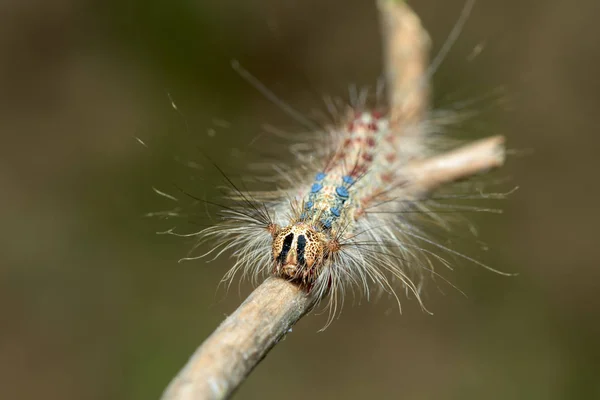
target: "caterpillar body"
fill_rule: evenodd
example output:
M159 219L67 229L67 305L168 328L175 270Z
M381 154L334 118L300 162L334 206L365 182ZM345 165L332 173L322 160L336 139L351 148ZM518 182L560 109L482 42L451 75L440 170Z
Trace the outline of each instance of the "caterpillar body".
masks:
M428 38L419 21L406 5L396 5L406 14L400 28L400 47L387 57L403 57L404 70L395 77L388 77L388 90L393 91L388 108L369 108L365 90L341 109L331 101L327 106L334 117L334 123L317 129L301 148L291 148L301 168L287 165L271 165L276 174L277 190L257 192L242 190L223 172L231 190L228 199L233 203L221 206L219 223L187 235L199 238L192 251L210 242L211 248L203 254L188 256L185 260L216 257L231 251L236 262L223 279L228 283L239 274L256 282L265 275L274 275L293 282L321 301L326 299L332 317L337 313L347 290L358 288L369 298L373 289L391 294L401 305L397 291L399 287L416 298L425 310L420 296L424 275L437 275L433 262L450 265L440 252L491 268L430 238L409 215L425 216L439 226L446 227L448 222L431 209L426 197L441 184L452 182L501 165L504 159L503 139L498 137L477 143L464 150L454 150L441 158L435 158L433 149L428 146L427 134L436 128L436 113L428 109L428 78L440 62L439 55L429 67L427 63ZM234 63L238 71L269 97L275 96ZM506 194L498 193L488 194L480 193L462 198L503 198ZM497 211L463 206L451 210ZM468 13L464 11L457 25L462 25ZM447 114L442 114L444 123L448 122ZM213 206L219 204L195 199ZM449 43L457 38L452 32ZM448 51L444 44L441 55ZM468 0L467 9L474 1Z
M361 224L368 216L367 209L376 202L381 202L393 197L403 181L400 158L397 151L393 146L397 133L389 129L388 121L381 113L352 110L347 122L331 129L330 138L334 144L329 156L321 162L320 169L315 173L312 182L306 182L297 193L293 202L291 218L281 226L277 225L269 227L273 237L272 254L275 274L301 283L311 290L316 284L316 290L322 292L332 286L336 287L348 279L358 282L378 278L378 271L364 266L365 256L345 254L345 251L352 242L352 238L366 238L372 227L368 227L368 222ZM363 264L362 271L356 267L357 262ZM381 231L374 235L381 239ZM396 207L390 202L388 209ZM357 235L361 230L366 232Z
M433 259L449 265L443 257L425 248L422 241L452 251L430 240L408 217L406 213L421 212L440 224L444 223L435 213L429 214L426 203L420 201L426 190L412 169L427 153L419 149L417 154L395 146L402 146L402 134L392 127L388 118L380 111L361 110L361 106L354 104L338 124L316 134L323 139L309 151L311 164L307 166L305 155L298 155L305 168L299 169L278 166L280 186L278 190L266 192L244 192L224 175L234 192L228 197L234 202L221 209L222 222L193 234L200 238L195 247L211 242L212 248L202 255L185 258L192 259L218 256L232 249L236 264L225 274L224 281L231 282L238 272L256 282L263 276L271 274L296 283L319 299L326 299L332 317L336 314L348 288L359 288L369 298L373 289L391 294L399 303L398 286L413 295L425 310L420 295L425 274L438 275L433 269ZM410 134L426 128L421 120L413 125L403 124L406 141L411 139Z

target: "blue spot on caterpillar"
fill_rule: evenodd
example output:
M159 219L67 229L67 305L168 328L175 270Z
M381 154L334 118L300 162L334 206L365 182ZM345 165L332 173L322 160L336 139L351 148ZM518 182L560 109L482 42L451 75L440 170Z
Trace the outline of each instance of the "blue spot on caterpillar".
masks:
M322 188L323 187L322 184L318 183L314 183L311 188L311 193L315 193L319 192Z
M345 199L349 197L349 193L346 187L340 186L336 188L336 194L340 197ZM314 185L313 186L314 188Z

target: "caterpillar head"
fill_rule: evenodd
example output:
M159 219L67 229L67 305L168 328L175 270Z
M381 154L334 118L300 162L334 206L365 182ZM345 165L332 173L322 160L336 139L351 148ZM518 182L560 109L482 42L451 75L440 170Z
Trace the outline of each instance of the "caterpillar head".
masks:
M313 284L317 278L325 259L326 238L313 227L303 222L299 222L273 232L273 236L272 253L275 264L274 268L275 274L289 280L300 282L309 286Z

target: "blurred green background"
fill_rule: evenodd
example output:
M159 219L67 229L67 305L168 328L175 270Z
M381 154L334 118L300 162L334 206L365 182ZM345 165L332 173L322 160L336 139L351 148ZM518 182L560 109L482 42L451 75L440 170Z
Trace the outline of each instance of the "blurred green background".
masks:
M183 168L181 160L203 160L195 146L210 154L226 170L244 177L246 162L261 158L245 148L259 136L268 147L269 137L260 134L265 123L294 133L303 129L236 74L229 64L235 58L282 98L304 113L323 108L322 93L347 97L348 84L373 84L382 70L375 2L360 0L179 0L175 1L3 0L0 10L0 399L156 399L193 350L252 289L247 285L227 293L216 288L230 261L176 263L191 248L191 241L154 234L173 223L144 217L144 213L166 209L171 205L151 191L153 186L167 191L174 181L191 191L215 196L219 178L211 167ZM460 39L434 78L436 106L483 96L502 86L511 101L477 103L482 112L464 129L454 130L462 138L502 133L515 153L496 178L511 178L501 189L522 188L500 204L504 215L471 215L491 249L483 255L475 239L459 248L497 268L520 273L508 279L461 261L447 276L469 297L445 285L429 284L425 300L434 317L421 312L415 301L406 300L402 317L391 300L347 304L340 319L321 334L325 316L308 316L278 345L236 394L238 399L373 398L398 399L600 399L600 255L597 242L599 192L598 132L600 32L598 0L479 1ZM462 0L413 2L438 50L461 10ZM136 135L148 142L149 150L135 142ZM471 52L480 44L484 51L474 59ZM171 108L169 94L180 108L180 115Z

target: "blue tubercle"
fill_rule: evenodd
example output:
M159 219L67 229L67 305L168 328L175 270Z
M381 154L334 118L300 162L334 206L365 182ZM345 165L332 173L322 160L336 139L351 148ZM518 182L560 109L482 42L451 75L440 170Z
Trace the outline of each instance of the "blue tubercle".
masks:
M320 191L322 189L323 185L319 183L314 183L311 188L311 193L316 193Z
M340 212L339 208L335 207L330 209L332 215L334 215L336 217L340 217Z
M336 194L340 197L344 199L348 198L349 197L349 193L346 187L342 186L338 186L336 189Z
M305 203L305 209L309 210L313 207L314 203L311 201L309 201Z
M315 179L317 181L322 181L326 176L326 174L322 172L320 172L316 174Z
M351 176L345 175L347 176L343 176L342 178L344 182L345 183L349 185L353 184L355 180Z

